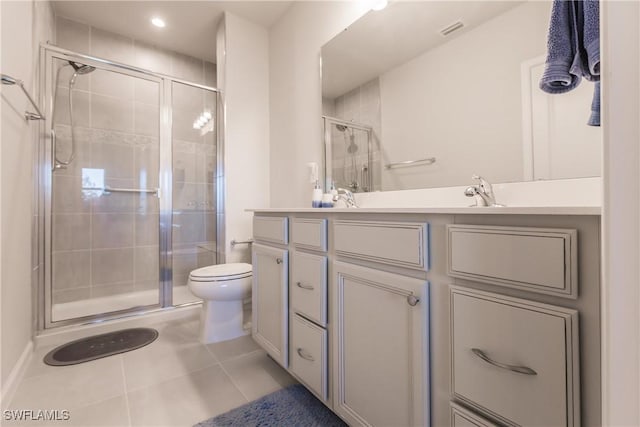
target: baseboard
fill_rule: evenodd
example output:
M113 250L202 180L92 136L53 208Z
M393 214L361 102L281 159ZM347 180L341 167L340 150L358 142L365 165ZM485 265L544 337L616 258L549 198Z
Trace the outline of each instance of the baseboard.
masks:
M30 340L25 347L20 357L14 366L6 381L2 385L0 403L0 407L4 409L8 407L14 395L18 385L23 377L33 355L34 342Z

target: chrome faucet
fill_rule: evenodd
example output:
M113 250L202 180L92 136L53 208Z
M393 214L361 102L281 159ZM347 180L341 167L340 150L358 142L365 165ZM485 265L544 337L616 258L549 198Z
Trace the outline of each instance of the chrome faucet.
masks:
M352 192L346 189L342 188L337 188L337 194L333 196L333 202L335 203L340 200L344 200L345 204L346 204L347 208L356 208L358 207L356 203L355 198Z
M474 174L471 178L478 181L478 185L469 187L464 191L466 197L473 197L478 196L480 197L479 201L476 197L477 202L476 206L503 207L503 205L496 203L495 196L491 184L486 180L482 177ZM480 199L483 202L480 205Z

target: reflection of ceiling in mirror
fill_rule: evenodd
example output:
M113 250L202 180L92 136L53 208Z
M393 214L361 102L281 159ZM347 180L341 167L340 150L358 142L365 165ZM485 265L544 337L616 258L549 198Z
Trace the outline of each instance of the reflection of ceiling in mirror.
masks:
M545 61L548 32L552 2L535 0L527 2L457 1L440 1L413 3L393 3L386 12L370 12L323 47L323 89L322 112L343 121L363 124L372 128L371 164L373 191L468 185L471 174L476 173L495 183L545 179L562 179L600 175L601 134L599 129L587 125L594 87L587 82L569 94L551 95L541 91L538 85ZM333 168L334 176L340 176L343 161L335 156L326 160ZM343 152L349 146L343 137L335 139L332 154ZM441 31L460 20L466 25L445 38ZM435 157L435 162L426 163L418 161ZM412 165L389 168L397 164Z
M518 1L431 1L427 2L393 2L384 10L370 12L328 43L322 49L323 73L322 91L325 98L333 99L370 80L390 69L469 30L522 3ZM465 26L445 37L440 31L459 20Z

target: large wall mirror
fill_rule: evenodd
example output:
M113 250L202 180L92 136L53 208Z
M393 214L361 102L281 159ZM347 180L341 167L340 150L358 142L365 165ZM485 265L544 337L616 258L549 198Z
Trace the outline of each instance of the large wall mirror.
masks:
M394 2L382 11L371 11L322 47L322 84L326 183L358 191L396 190L468 185L472 174L479 174L494 183L600 176L601 164L601 128L587 125L595 84L583 80L576 90L560 95L548 95L538 88L544 68L551 1L430 1L425 2Z

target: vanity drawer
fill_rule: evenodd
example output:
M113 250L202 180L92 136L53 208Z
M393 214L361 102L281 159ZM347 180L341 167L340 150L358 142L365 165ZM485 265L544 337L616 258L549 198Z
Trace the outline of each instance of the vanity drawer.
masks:
M327 219L321 219L293 218L292 223L292 240L296 247L313 250L322 251L327 251Z
M579 395L578 313L574 310L488 293L452 287L451 294L452 389L455 396L472 406L510 425L580 426Z
M276 217L254 216L253 221L253 235L255 240L280 244L288 244L288 217Z
M451 427L498 427L497 425L453 402L450 403L451 419Z
M356 221L340 220L334 222L334 233L333 237L336 254L370 261L413 269L428 270L428 235L429 231L427 223L399 222L371 221Z
M327 334L326 330L294 314L291 324L291 361L290 366L292 371L300 380L320 397L324 400L328 399L327 345Z
M533 292L572 298L577 298L578 291L577 278L577 231L568 229L548 229L480 226L470 225L448 225L448 272L450 276L527 290Z
M290 303L293 311L299 313L321 325L326 327L327 321L327 258L324 256L308 254L296 250L293 254L292 271L290 286Z

